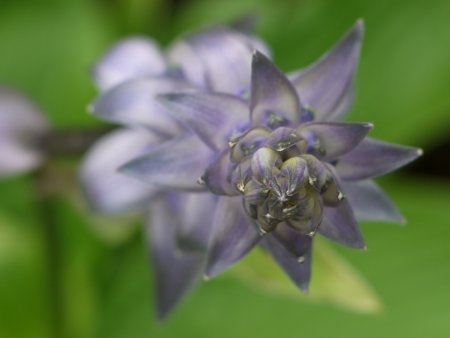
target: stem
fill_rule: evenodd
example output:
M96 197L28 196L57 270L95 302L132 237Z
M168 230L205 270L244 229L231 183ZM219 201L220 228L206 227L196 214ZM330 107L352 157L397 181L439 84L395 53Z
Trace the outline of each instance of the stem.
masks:
M99 129L87 130L53 130L42 136L38 143L39 148L50 157L71 156L81 155L87 151L98 139L114 129L114 127L104 127Z
M52 336L56 338L63 337L63 322L64 318L63 313L64 308L62 298L63 294L61 262L61 253L60 236L57 218L54 211L53 198L46 188L46 183L49 179L49 175L46 164L37 171L35 178L35 186L38 202L38 210L47 249L48 275L48 291L49 299Z

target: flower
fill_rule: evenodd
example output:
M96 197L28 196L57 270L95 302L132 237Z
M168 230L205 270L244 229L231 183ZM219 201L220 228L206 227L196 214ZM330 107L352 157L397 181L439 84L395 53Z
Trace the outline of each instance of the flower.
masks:
M39 166L43 160L43 155L38 148L39 138L44 135L48 128L47 122L39 109L27 98L22 94L12 89L0 85L0 177L5 177L25 172L33 169Z
M251 65L251 53L254 48L267 50L264 44L253 36L224 27L218 27L190 36L178 40L164 53L152 39L140 37L129 38L113 46L91 71L95 81L101 92L99 97L89 108L97 117L125 126L101 138L87 154L80 172L81 186L91 206L95 211L108 214L118 214L136 210L148 214L147 231L150 244L155 280L156 310L159 318L164 318L200 278L205 261L206 245L217 197L207 192L205 188L194 182L202 172L205 155L202 151L189 157L190 171L176 171L177 162L185 169L186 159L172 157L172 144L176 144L176 154L192 146L206 148L195 134L171 116L156 99L157 94L173 92L218 91L237 95L249 88ZM118 167L139 156L156 150L164 151L157 166L171 178L169 184L164 180L148 185L117 171ZM176 182L183 191L172 191L167 188ZM165 161L171 164L169 171L165 171ZM182 184L194 180L193 184Z
M359 20L337 45L315 63L305 69L286 76L261 52L254 50L251 66L251 80L249 94L239 88L240 95L216 92L177 92L158 95L159 100L171 115L192 132L172 139L123 165L120 171L148 183L176 190L205 189L219 199L213 216L205 272L207 278L214 277L241 259L257 244L261 244L300 289L307 290L310 280L312 242L316 233L349 247L364 249L365 245L356 219L402 221L402 217L372 178L388 173L417 158L421 153L420 149L391 144L365 137L373 126L369 123L336 122L347 112L353 97L354 75L359 58L363 29L363 22ZM196 212L205 212L200 205Z

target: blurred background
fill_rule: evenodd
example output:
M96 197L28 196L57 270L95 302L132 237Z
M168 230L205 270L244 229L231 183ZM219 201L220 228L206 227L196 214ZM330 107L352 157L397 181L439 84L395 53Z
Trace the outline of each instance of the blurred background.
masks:
M22 90L45 111L53 126L59 129L86 130L104 125L86 113L86 106L97 95L89 76L89 69L108 47L119 39L133 34L150 35L165 45L181 33L213 24L232 22L250 13L257 17L255 30L272 48L276 62L285 72L304 67L325 52L361 16L366 22L366 33L357 80L357 96L349 120L374 122L375 128L371 135L388 141L422 147L426 154L414 164L379 181L408 219L407 227L363 222L362 229L370 250L361 252L319 242L332 259L317 259L310 296L301 296L288 290L288 282L270 267L249 273L253 257L217 279L201 285L164 324L155 323L152 305L152 279L139 219L114 219L90 215L76 186L77 155L50 160L36 173L0 181L0 338L44 338L239 337L448 337L450 328L450 0L375 1L289 0L24 0L0 1L0 83Z

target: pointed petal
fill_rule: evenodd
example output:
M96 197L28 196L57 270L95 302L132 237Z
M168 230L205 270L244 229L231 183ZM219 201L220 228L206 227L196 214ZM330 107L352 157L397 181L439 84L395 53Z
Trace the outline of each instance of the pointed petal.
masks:
M276 169L283 163L280 155L275 151L269 148L263 147L256 151L252 157L251 162L251 169L253 174L253 178L264 185L268 185L272 179L274 175Z
M158 96L159 101L168 108L170 114L198 134L203 141L214 150L220 150L228 147L229 137L232 136L239 126L248 121L249 117L248 107L246 103L238 97L225 94L208 94L204 93L190 94L183 94L176 93Z
M301 108L299 99L295 89L283 73L265 56L259 52L255 50L252 60L251 87L250 109L251 113L251 121L253 126L267 126L272 128L292 124L296 125L299 121Z
M38 106L33 103L30 99L20 92L4 86L0 85L0 136L11 135L19 135L22 133L32 134L31 136L39 135L45 132L49 129L49 125L43 113Z
M336 166L336 170L339 176L343 180L360 180L383 175L399 168L407 164L422 155L422 150L417 148L392 144L377 140L367 138L360 143L354 150L340 158Z
M280 127L275 130L271 133L269 138L266 144L277 151L283 151L289 148L297 143L301 138L299 134L293 129L285 127Z
M112 122L135 127L145 127L163 135L177 135L180 129L177 122L167 111L167 109L156 100L156 95L176 91L189 90L189 86L183 82L161 77L162 78L140 79L126 82L118 85L105 93L98 98L90 108L95 115L102 119Z
M168 55L170 61L174 64L180 66L189 82L199 87L209 89L213 91L240 95L250 88L251 59L252 51L255 48L262 48L261 50L267 52L267 49L261 41L249 36L231 30L223 27L218 28L206 31L202 33L189 36L176 42L169 50Z
M290 252L297 261L302 262L304 261L307 254L311 251L312 241L312 237L307 235L302 234L294 230L285 223L279 223L276 228L271 234Z
M341 184L343 190L351 205L357 219L361 220L384 221L398 223L404 223L405 221L403 217L386 194L381 189L373 180L363 180L361 181L343 181Z
M301 263L273 236L266 236L261 242L262 246L270 253L276 262L301 291L307 291L308 289L311 276L311 248L305 252L304 258Z
M149 217L147 225L147 239L150 243L151 251L152 267L154 272L155 284L156 311L159 319L164 319L184 297L199 279L204 262L203 256L197 253L183 252L176 248L176 232L179 226L183 221L183 215L171 201L172 198L178 198L174 196L162 195L153 200L149 207Z
M208 278L213 277L224 271L246 255L259 241L261 237L256 228L248 221L243 212L242 205L242 197L220 197L214 217L212 235L207 260L205 273Z
M324 212L323 219L317 231L322 235L331 240L349 247L363 249L366 247L360 230L349 203L345 198L335 207L325 207Z
M162 144L156 147L143 156L138 157L119 168L120 171L147 183L162 187L192 191L204 190L205 188L198 183L198 181L213 156L210 150L194 135L188 134L173 139Z
M217 197L209 192L203 193L182 193L178 194L180 201L180 209L179 213L182 217L177 233L177 246L184 251L206 251L209 237L213 223L213 210L215 209L217 202Z
M280 172L277 176L280 186L284 192L288 195L292 196L299 187L304 181L306 177L307 162L303 158L299 157L293 157L283 162ZM280 178L283 178L282 182L280 182Z
M86 155L80 170L80 181L82 189L90 205L95 211L103 213L122 213L133 209L145 207L150 197L154 195L157 189L117 171L118 167L135 157L141 155L149 147L156 144L160 141L159 137L153 134L143 130L127 129L122 129L108 134L95 143Z
M42 163L43 159L39 146L40 137L48 130L48 124L39 108L21 93L6 87L0 85L0 177L8 176L21 173L35 168Z
M354 149L364 138L373 127L373 125L369 123L355 123L333 122L314 122L302 125L298 128L298 132L306 139L317 138L318 146L324 151L323 159L328 160L334 159Z
M203 175L202 174L202 179L205 183L209 190L215 194L220 195L226 195L231 196L240 194L235 185L233 185L231 179L231 175L233 171L237 164L232 163L231 158L230 151L226 149L220 156L220 157L210 164Z
M101 91L105 91L124 81L150 76L161 75L167 68L164 57L155 41L147 38L139 37L134 37L122 41L113 46L99 62L93 67L92 72L94 80Z
M4 139L4 137L0 137L0 178L6 177L23 173L38 167L43 161L43 155L39 151L28 148L19 144L19 141Z
M316 62L305 69L296 74L292 75L291 79L303 103L311 107L315 114L315 121L338 120L348 110L353 92L353 84L355 71L359 61L360 51L363 35L363 22L359 19L352 29L329 51Z

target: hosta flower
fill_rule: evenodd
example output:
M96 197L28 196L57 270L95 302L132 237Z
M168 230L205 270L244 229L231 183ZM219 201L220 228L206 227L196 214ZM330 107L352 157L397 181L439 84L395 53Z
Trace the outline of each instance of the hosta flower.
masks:
M223 93L172 93L159 95L159 99L179 122L194 133L197 137L183 135L166 142L121 167L122 171L143 181L170 189L187 190L203 189L219 199L212 220L212 229L205 272L206 277L213 277L239 260L257 244L262 244L300 289L307 289L310 277L312 240L317 233L346 246L362 249L366 247L355 218L401 221L402 217L372 179L401 167L421 154L419 149L386 143L366 137L373 125L369 123L337 122L347 111L351 102L355 69L358 63L363 27L359 21L329 53L304 70L285 76L262 52L256 51L252 55L250 94L234 95ZM196 212L204 212L204 208L198 205Z
M216 91L239 95L249 88L252 50L258 48L267 49L257 38L224 27L220 27L198 34L185 37L177 41L165 52L153 40L139 37L127 39L112 47L93 69L93 77L102 93L90 108L97 117L125 126L100 139L89 152L82 167L80 176L83 189L93 209L101 213L115 214L138 210L148 213L148 233L155 278L158 317L164 317L178 302L201 275L205 259L205 249L217 197L207 192L205 188L196 184L183 185L195 178L194 182L202 172L205 159L203 151L192 155L188 160L199 163L188 172L178 171L168 184L165 180L148 185L117 171L119 167L134 158L157 149L166 149L156 165L164 172L166 162L171 164L170 170L174 171L177 160L182 167L184 158L175 158L185 147L188 152L192 144L203 145L196 135L170 115L156 99L157 94L173 92ZM185 191L170 191L173 184ZM173 150L170 144L177 144Z
M27 98L22 94L16 91L6 87L0 86L0 177L8 176L25 172L35 168L43 162L43 155L39 149L39 141L41 137L48 129L48 124L38 108Z

